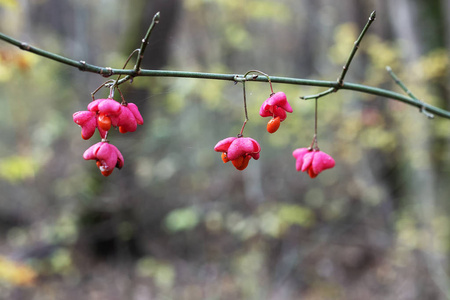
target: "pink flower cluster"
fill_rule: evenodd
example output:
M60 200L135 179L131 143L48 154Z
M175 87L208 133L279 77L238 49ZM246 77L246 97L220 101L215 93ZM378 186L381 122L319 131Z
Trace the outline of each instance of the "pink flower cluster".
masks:
M235 168L239 170L244 170L248 165L250 158L258 160L260 156L261 147L257 141L251 138L246 138L242 137L242 133L243 127L238 137L229 137L220 141L215 145L214 150L218 152L222 152L222 159L224 163L231 161ZM293 155L296 160L296 167L297 171L307 172L311 178L315 178L324 170L335 167L335 161L331 156L319 150L317 143L316 136L314 136L315 147L303 148L299 148L293 151ZM267 126L267 132L272 133L277 131L281 122L287 118L287 113L292 113L293 109L288 102L285 93L281 92L277 92L272 94L269 98L264 101L260 109L259 114L263 117L272 117Z
M113 171L114 167L120 169L124 166L124 161L123 157L118 148L108 142L102 142L97 143L90 147L84 152L83 157L86 160L96 160L96 163L101 172L105 176L109 176Z
M268 133L273 133L277 131L280 125L280 122L284 121L287 117L287 112L291 113L294 111L288 102L287 98L284 92L278 92L273 94L267 99L263 103L261 107L259 112L260 116L265 117L273 117L268 123L267 128Z
M251 158L258 160L260 156L261 147L257 141L251 138L243 137L242 132L236 137L229 137L220 141L215 145L214 150L218 152L222 152L221 156L224 163L231 161L235 168L241 171L247 167ZM283 92L278 92L273 94L266 100L265 100L260 109L260 115L263 117L271 116L272 118L267 127L268 131L272 133L278 129L280 122L286 120L286 112L292 112L292 108L287 101L286 96Z
M109 98L107 99L98 99L91 102L87 107L88 111L78 111L73 114L73 121L81 127L81 137L86 140L90 138L94 135L96 129L98 129L102 141L88 148L83 155L84 160L96 160L97 165L104 176L109 176L115 167L120 169L124 163L123 157L119 150L114 145L110 144L106 139L107 134L111 127L118 128L120 133L132 132L136 131L138 125L143 125L143 119L137 107L134 103L123 102L121 104L114 100Z
M293 151L293 155L296 160L296 167L297 171L307 172L310 177L314 178L320 173L324 170L335 167L335 162L333 158L329 155L319 150L314 150L311 148L299 148Z
M96 128L98 128L101 137L105 139L106 132L110 130L111 126L119 128L120 133L133 132L137 129L137 125L143 125L143 119L137 107L134 103L128 103L120 104L114 100L109 98L107 99L99 99L92 101L87 107L89 111L80 111L73 114L73 121L82 128L81 134L83 139L88 139L93 136Z
M258 160L260 156L261 149L259 143L255 140L251 138L237 137L229 137L218 142L214 148L214 150L218 152L222 152L222 159L224 163L231 161L235 168L239 170L244 170L248 165L250 159L252 158Z

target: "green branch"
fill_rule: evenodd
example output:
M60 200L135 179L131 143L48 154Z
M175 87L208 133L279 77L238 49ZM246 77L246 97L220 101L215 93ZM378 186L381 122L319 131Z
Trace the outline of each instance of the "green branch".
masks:
M394 80L396 84L400 86L405 93L413 99L419 104L420 104L420 112L421 112L429 118L431 119L434 118L434 115L426 111L424 104L424 102L423 102L417 98L416 97L404 84L396 75L392 70L391 67L387 66L386 69L390 75Z
M118 85L133 77L145 76L150 77L167 77L190 78L203 79L222 80L236 82L236 78L243 78L245 75L237 74L230 74L210 73L179 71L166 70L130 69L116 69L108 67L102 67L86 63L85 61L79 61L64 57L32 46L1 33L0 34L0 39L21 49L58 62L67 65L78 68L79 70L98 74L107 77L114 75L129 75L116 83ZM270 76L270 82L276 83L306 86L327 87L334 90L342 89L345 90L350 90L397 100L442 117L450 119L450 112L416 100L410 97L388 90L364 85L345 82L333 81L315 80L285 77ZM268 78L264 76L253 76L251 81L265 82L269 82ZM139 54L137 64L142 58L143 52L147 43L144 38ZM158 22L159 14L156 14L152 22L153 26ZM342 80L345 75L345 69L341 75ZM150 29L146 36L149 36ZM374 12L370 17L374 16Z

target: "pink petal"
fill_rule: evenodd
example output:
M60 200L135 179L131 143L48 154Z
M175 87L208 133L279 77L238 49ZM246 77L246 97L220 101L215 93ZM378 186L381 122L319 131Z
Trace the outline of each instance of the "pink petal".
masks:
M135 117L131 111L127 106L123 106L120 114L117 121L117 126L121 126L126 132L132 132L136 131L137 127L137 123Z
M117 156L117 159L115 167L119 168L120 170L123 167L124 163L124 159L121 153L115 145L109 144L109 149L110 147L111 151L114 151Z
M95 133L95 129L97 125L96 116L97 115L93 112L87 111L81 111L73 114L73 119L75 123L79 125L82 129L81 132L82 138L86 140L90 138Z
M215 145L214 150L218 152L227 152L230 145L235 139L238 139L235 137L229 137L220 141Z
M271 105L280 107L284 110L290 113L294 112L293 111L292 108L288 102L286 96L284 92L277 92L268 99L268 103Z
M274 106L279 106L283 103L287 101L286 99L286 95L282 92L277 92L270 96L266 101L267 101L269 105Z
M138 106L133 103L128 103L127 106L129 109L133 114L136 120L137 124L142 125L144 124L143 118L139 111Z
M264 100L266 101L262 104L264 105L262 106L264 111L266 111L272 115L273 113L273 105L269 104L268 101L268 100Z
M280 117L280 121L284 121L287 117L286 111L284 110L280 107L274 107L274 111L273 116L276 117Z
M252 141L253 145L254 153L259 153L261 150L261 148L258 142L255 140L251 138L247 138L250 139Z
M316 151L312 164L313 173L318 174L324 170L335 167L335 162L333 158L329 155L321 151Z
M296 167L297 171L300 171L302 168L303 163L305 154L306 154L311 151L309 148L297 148L299 149L295 149L292 154L293 156L296 160Z
M98 108L99 103L107 99L98 99L96 100L95 100L89 103L87 107L89 111L94 112L98 112L99 109Z
M82 126L93 118L95 117L95 113L90 111L78 111L73 114L73 121L77 124L81 126Z
M252 153L249 155L253 157L253 159L258 160L260 157L260 153L259 152L257 153Z
M100 147L102 144L102 142L98 142L100 143L97 143L88 148L84 153L83 156L84 159L87 160L97 159L97 152Z
M270 108L271 106L267 104L267 100L265 100L261 106L259 112L260 116L264 117L268 117L273 115L273 114L270 110Z
M122 168L124 164L124 160L123 156L120 151L116 147L112 145L116 150L117 156L118 158L116 166L119 170L120 169Z
M117 127L118 126L120 114L118 115L111 115L109 116L111 120L111 124L113 127Z
M265 117L273 116L275 117L279 116L282 122L286 119L286 112L292 113L293 109L287 101L286 96L283 92L277 92L264 101L260 109L260 116Z
M259 145L254 139L250 138L245 138L241 137L234 140L231 144L228 149L227 154L228 159L233 160L237 159L238 157L247 155L248 154L254 154L259 153L261 149ZM259 158L258 154L255 156Z
M303 156L303 163L301 169L302 172L305 172L311 165L314 157L315 151L311 151L307 153Z
M267 110L260 110L260 116L265 117L272 117L273 115L273 113Z
M105 99L98 104L98 109L100 113L104 113L110 115L116 115L120 113L121 109L122 106L117 101L110 99Z
M103 171L108 171L113 169L116 165L118 161L117 150L116 146L111 145L107 142L102 142L102 144L98 150L96 154L97 158L105 168L105 170Z
M94 125L91 126L89 123L89 126L83 126L81 130L81 135L84 140L88 140L89 139L94 135L96 126ZM94 123L95 125L95 120Z

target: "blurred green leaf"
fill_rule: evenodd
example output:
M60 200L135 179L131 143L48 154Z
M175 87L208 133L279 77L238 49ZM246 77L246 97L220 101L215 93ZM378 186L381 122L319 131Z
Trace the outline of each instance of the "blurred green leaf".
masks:
M312 226L315 222L315 218L313 212L309 209L305 207L299 205L293 204L282 204L278 211L278 217L283 221L289 224L294 224L306 227Z
M197 212L194 208L190 207L188 208L184 208L176 209L170 212L166 217L164 221L165 227L171 232L175 232L189 230L194 228L199 222L199 216Z
M16 183L34 177L37 170L37 162L30 157L26 156L11 156L0 160L0 177L12 183Z
M176 272L174 268L171 264L155 259L151 257L144 257L137 262L136 267L136 271L139 276L146 277L150 277L154 279L156 285L160 288L165 288L163 289L171 288L173 285L175 280Z

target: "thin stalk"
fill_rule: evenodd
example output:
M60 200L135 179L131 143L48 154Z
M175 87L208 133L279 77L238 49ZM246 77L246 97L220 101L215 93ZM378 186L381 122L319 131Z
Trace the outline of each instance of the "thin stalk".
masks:
M370 26L376 18L376 11L373 11L370 16L366 24L360 34L358 38L355 42L351 52L347 61L343 68L342 72L339 78L338 79L338 84L341 86L343 84L344 78L347 72L355 54L359 47L360 43Z
M354 45L346 62L340 75L337 80L337 85L323 92L314 95L304 96L300 98L306 100L311 99L316 99L325 96L338 90L343 87L344 83L344 79L348 71L350 65L356 53L363 38L370 26L376 18L376 11L373 11L370 16L367 22L356 41L355 40Z
M128 63L131 59L134 54L139 52L139 49L135 49L128 57L122 69L125 69ZM116 87L118 86L118 82L120 81L120 76L121 78L122 74L119 74L118 78L115 80L113 86ZM127 77L125 81L127 81L129 79L130 75L127 75Z
M149 43L150 36L155 26L155 25L159 23L160 16L160 12L157 12L154 16L145 36L142 40L141 45L139 49L135 49L129 56L123 68L121 69L125 69L126 66L133 55L137 52L138 54L135 65L133 69L133 73L139 75L141 69L140 68L144 55L146 48ZM113 85L117 86L131 79L137 75L127 75L124 79L120 80L120 76L122 75L121 73Z
M160 12L157 12L154 16L145 36L142 40L142 42L139 50L139 54L134 67L134 72L135 70L138 75L140 71L140 69L141 63L144 56L144 53L146 48L149 43L149 39L152 32L156 24L158 24L160 19Z
M127 103L125 99L124 98L123 94L120 89L119 87L116 87L120 95L122 100L121 105L127 106Z
M257 70L248 70L243 76L243 80L247 80L247 75L251 73L258 73L266 77L269 83L271 91L271 95L275 94L274 93L272 83L269 75L261 71ZM252 78L254 80L259 77L257 76Z
M431 119L434 118L434 115L426 111L425 107L424 106L424 102L418 99L404 84L396 75L392 70L391 67L387 66L386 69L397 85L399 85L403 90L408 95L413 99L418 102L421 106L420 108L420 112L421 112L429 118Z
M108 80L102 84L96 89L91 93L91 94L93 101L95 100L94 96L102 87L107 86L108 83L112 83L115 81L111 79L109 80Z
M320 151L319 150L317 139L318 118L318 98L316 98L315 101L315 107L314 124L314 134L312 142L310 146L310 148L316 151Z
M246 100L246 96L245 81L242 82L243 88L243 101L244 105L245 119L242 126L240 133L239 132L238 137L242 137L243 136L243 132L246 124L249 120L248 117L247 105Z
M315 102L315 120L314 135L316 143L315 145L317 149L317 135L318 119L318 100L316 97Z

